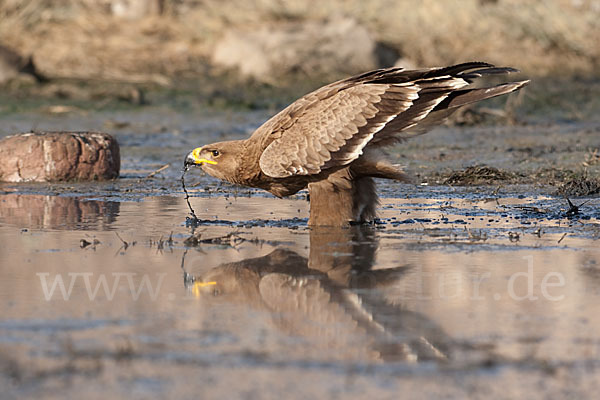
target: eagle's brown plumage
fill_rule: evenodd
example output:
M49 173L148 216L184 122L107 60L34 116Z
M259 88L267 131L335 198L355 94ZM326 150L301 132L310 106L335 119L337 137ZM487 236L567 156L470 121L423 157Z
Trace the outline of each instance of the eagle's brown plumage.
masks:
M443 68L435 68L405 71L401 68L380 69L332 83L302 97L263 124L246 140L222 142L207 145L190 152L185 163L199 165L209 174L232 183L265 189L279 197L288 196L308 187L311 201L309 225L343 225L352 221L361 222L374 218L377 199L373 177L404 180L405 176L399 168L388 161L382 148L420 134L441 123L460 106L511 92L525 86L529 81L510 82L487 88L466 88L473 80L484 75L514 72L513 68L498 68L487 63L471 62Z

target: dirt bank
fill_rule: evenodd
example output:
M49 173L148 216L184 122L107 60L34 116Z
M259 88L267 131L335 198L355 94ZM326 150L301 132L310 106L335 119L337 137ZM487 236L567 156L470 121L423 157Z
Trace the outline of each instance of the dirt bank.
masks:
M366 64L391 65L398 61L405 66L432 66L477 59L518 67L530 76L597 74L600 55L597 24L600 8L596 1L579 1L556 0L541 2L463 0L414 2L362 1L337 1L315 4L311 1L284 2L268 0L264 1L131 0L127 2L115 0L85 1L7 0L0 7L0 36L2 43L26 55L31 55L42 73L52 78L67 78L113 80L131 82L151 82L166 86L183 76L222 75L225 69L216 63L215 52L224 46L223 38L236 32L247 32L254 40L247 43L256 52L271 49L261 57L245 57L243 63L266 62L270 52L276 51L291 65L265 64L267 74L256 78L278 76L276 84L300 78L322 82L354 71L345 70L350 61L325 64L319 63L336 56L338 49L356 45L357 38L348 35L330 36L336 43L302 34L304 30L328 32L349 24L353 31L365 31L359 42L373 51L360 57L373 59ZM217 57L233 60L244 47L233 45L231 54ZM263 39L257 32L266 31L265 46L258 45ZM329 56L323 57L321 46L327 46ZM288 55L301 52L302 58L296 59ZM241 71L233 64L232 74L236 75Z

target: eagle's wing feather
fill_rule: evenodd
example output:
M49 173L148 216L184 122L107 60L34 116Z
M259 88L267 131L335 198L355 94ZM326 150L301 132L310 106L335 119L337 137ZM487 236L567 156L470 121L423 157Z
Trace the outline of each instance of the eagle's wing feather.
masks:
M318 101L311 101L310 96L302 100L306 108L297 113L293 121L288 115L282 115L284 123L282 127L276 126L271 132L276 138L265 148L260 158L260 168L267 175L274 177L317 174L323 169L347 164L358 158L364 147L372 138L375 133L384 127L389 120L412 105L412 101L417 98L417 87L407 86L397 90L388 84L367 84L348 87Z
M440 122L458 106L515 90L521 86L507 87L489 92L484 89L461 90L474 79L486 74L513 72L511 68L499 68L483 63L467 63L449 67L407 71L397 68L377 70L330 84L315 91L296 101L268 121L253 134L252 139L261 141L263 150L259 162L262 172L270 177L281 178L297 175L308 175L317 174L326 169L347 165L359 157L367 145L380 146L425 132L435 124ZM433 112L432 119L426 117Z

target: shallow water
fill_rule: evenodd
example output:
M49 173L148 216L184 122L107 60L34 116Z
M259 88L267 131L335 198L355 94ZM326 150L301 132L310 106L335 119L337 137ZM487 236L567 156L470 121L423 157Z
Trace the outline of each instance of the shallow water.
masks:
M541 180L534 184L463 187L432 186L442 173L481 163L522 174L524 184L532 181L526 176L539 168L580 170L585 159L591 177L600 167L589 151L600 146L597 121L503 127L441 128L403 144L393 151L417 184L378 183L382 199L376 224L339 229L308 229L308 205L305 192L282 201L260 191L230 186L193 171L185 177L201 227L185 226L189 213L180 184L182 157L192 148L208 142L244 137L263 122L269 112L201 112L185 115L158 108L138 112L102 112L49 116L35 112L3 116L0 135L29 130L105 130L116 136L122 148L121 179L107 183L0 184L0 385L3 398L99 398L199 397L250 398L410 398L592 398L600 387L600 328L597 317L600 292L600 198L571 199L580 212L570 212L567 200L553 195L556 188ZM170 167L149 179L147 175L168 163Z
M567 216L565 200L548 197L494 196L491 189L452 190L446 188L401 186L399 190L413 193L412 198L383 198L378 224L340 229L308 229L306 223L308 204L301 196L286 200L260 196L236 197L210 194L197 187L191 201L199 217L210 221L195 229L184 225L188 209L182 196L154 196L135 201L106 201L90 196L6 193L0 196L0 247L2 278L0 285L0 365L9 396L80 397L101 389L115 397L222 395L233 392L242 397L275 397L283 391L298 397L327 393L329 397L389 396L407 388L420 393L419 382L427 382L426 394L464 395L466 382L482 394L486 383L528 378L528 386L542 378L583 393L597 380L600 363L600 325L596 317L600 300L599 199L590 199L576 216ZM195 232L204 243L194 246L183 242ZM499 395L517 395L520 389L513 387L504 392L496 385Z

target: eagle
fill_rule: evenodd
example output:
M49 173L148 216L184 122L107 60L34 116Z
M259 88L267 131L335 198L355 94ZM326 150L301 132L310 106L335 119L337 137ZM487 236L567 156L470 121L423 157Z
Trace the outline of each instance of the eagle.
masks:
M462 106L515 91L528 84L528 80L503 83L484 88L471 86L476 79L484 76L519 72L511 67L499 67L483 62L469 62L451 66L411 70L395 67L374 70L326 85L300 98L268 120L247 139L218 142L195 148L185 158L183 167L198 166L209 175L234 184L263 189L278 197L290 196L308 187L310 203L309 226L341 226L372 221L375 217L378 200L374 178L408 181L407 177L399 166L390 161L385 148L421 134L442 123L455 111Z

